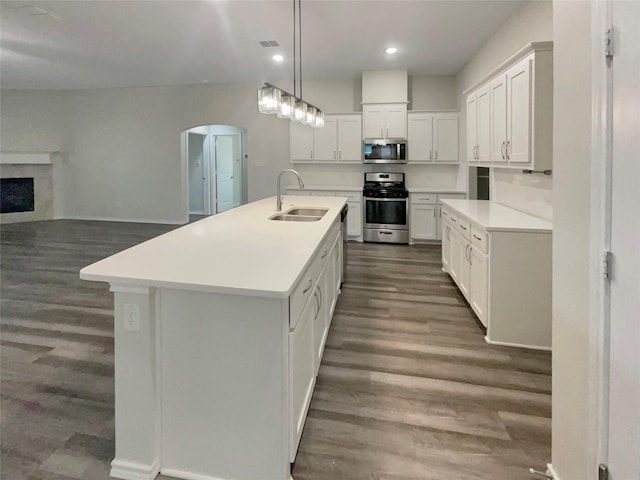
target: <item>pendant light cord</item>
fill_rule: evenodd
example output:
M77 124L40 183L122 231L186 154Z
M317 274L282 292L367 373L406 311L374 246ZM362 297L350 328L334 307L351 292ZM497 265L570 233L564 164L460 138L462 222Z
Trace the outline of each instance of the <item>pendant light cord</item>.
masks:
M300 76L299 74L300 80L300 99L303 100L302 85L302 37L301 14L301 0L298 0L298 15L299 29L298 27L299 33L298 37L299 39L299 70Z
M297 72L296 63L296 9L296 0L293 0L293 81L294 97L297 97L297 87L296 76Z

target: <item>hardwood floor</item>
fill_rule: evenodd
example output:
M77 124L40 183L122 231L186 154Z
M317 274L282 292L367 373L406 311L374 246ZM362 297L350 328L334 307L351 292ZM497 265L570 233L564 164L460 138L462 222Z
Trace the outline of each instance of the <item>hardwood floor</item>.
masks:
M295 480L526 479L529 465L543 469L550 458L550 354L488 345L476 320L454 285L441 270L438 246L399 246L349 243L348 278L337 306L293 474ZM0 477L9 480L93 480L108 478L109 463L114 454L113 393L113 300L106 284L80 281L77 272L85 265L173 228L173 226L63 220L1 225L0 420Z

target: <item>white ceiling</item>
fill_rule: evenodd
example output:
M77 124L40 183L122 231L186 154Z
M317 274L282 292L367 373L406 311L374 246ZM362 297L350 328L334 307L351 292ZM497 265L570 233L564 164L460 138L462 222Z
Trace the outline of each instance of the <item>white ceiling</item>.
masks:
M2 88L49 89L67 89L138 86L183 85L210 83L275 81L292 78L293 20L292 1L204 0L199 1L129 0L14 1L2 0L0 4L0 76ZM519 4L520 0L415 0L411 1L397 0L302 0L302 25L303 79L358 78L363 70L398 68L408 69L410 75L451 75L457 72ZM277 40L281 47L265 48L258 43L262 40ZM275 52L284 55L286 60L277 66L270 58ZM399 52L391 58L383 50L390 45L398 46Z

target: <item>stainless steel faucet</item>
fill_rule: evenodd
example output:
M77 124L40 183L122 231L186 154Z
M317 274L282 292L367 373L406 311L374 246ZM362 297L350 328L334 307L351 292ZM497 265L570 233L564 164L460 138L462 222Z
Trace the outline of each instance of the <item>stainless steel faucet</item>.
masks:
M277 183L277 210L278 212L282 210L282 200L280 182L282 175L287 172L290 172L296 175L300 188L304 189L304 185L301 178L300 174L296 171L292 169L286 169L281 172L278 176Z

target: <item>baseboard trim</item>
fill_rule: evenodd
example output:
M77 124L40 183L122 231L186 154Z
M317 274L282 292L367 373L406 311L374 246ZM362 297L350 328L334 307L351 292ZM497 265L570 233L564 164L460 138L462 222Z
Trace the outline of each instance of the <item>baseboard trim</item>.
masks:
M125 461L114 459L111 463L110 477L112 477L124 480L154 480L160 472L159 460L157 460L151 465Z
M161 219L151 219L129 218L98 217L70 216L66 216L59 219L71 220L94 221L113 222L136 223L160 224L177 225L183 225L188 223L188 218L184 221L180 221Z
M160 472L163 475L182 479L187 480L228 480L223 478L200 474L182 470L167 468L162 468Z
M552 348L543 346L529 345L515 343L507 342L503 342L491 340L485 335L485 341L489 344L502 346L522 348L534 350L545 351L552 351Z
M548 462L547 467L548 471L552 476L554 480L562 480L555 470L552 464Z

